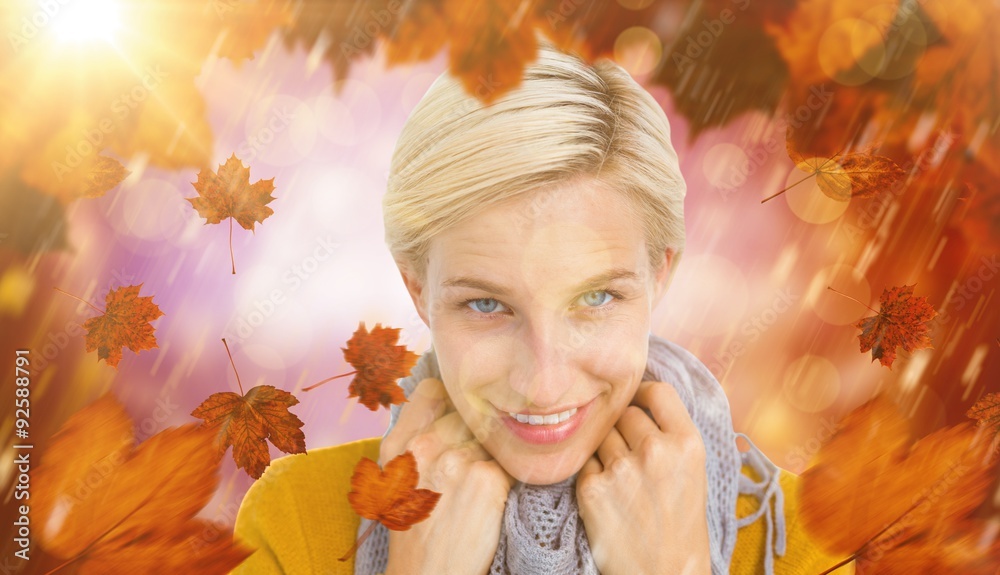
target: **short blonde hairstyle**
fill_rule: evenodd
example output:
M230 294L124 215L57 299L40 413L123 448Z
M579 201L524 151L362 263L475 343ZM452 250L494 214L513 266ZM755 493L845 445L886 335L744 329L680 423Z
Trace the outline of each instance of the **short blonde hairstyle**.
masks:
M592 65L539 37L539 57L525 68L522 84L486 105L466 92L459 80L447 72L438 77L410 115L397 142L391 162L387 188L383 201L385 240L396 263L425 282L429 241L438 233L498 203L545 186L562 185L577 177L588 176L626 197L636 221L643 221L651 271L660 272L666 248L675 252L670 272L671 279L684 249L685 235L683 204L686 188L671 141L668 118L653 97L618 64L601 58Z

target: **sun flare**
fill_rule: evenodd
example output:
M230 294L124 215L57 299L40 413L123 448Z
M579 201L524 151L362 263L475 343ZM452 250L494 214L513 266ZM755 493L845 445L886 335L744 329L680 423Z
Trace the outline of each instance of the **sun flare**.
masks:
M71 42L75 43L97 41L114 42L116 33L121 28L120 9L117 0L91 0L87 2L76 2L65 8L63 13L59 14L53 28L55 35L59 42Z

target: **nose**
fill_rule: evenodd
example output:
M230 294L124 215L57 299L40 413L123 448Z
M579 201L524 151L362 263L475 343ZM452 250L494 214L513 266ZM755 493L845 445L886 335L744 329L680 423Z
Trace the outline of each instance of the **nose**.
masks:
M580 377L580 373L575 373L573 358L575 348L580 347L579 342L574 346L574 329L565 318L551 317L545 320L524 323L518 328L522 332L512 359L510 382L511 388L525 399L526 408L541 410L558 407L572 397L572 388Z

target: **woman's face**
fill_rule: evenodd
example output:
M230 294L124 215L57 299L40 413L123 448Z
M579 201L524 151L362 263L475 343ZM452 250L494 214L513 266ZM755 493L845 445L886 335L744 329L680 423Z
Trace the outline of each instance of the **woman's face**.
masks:
M489 453L517 480L535 484L552 484L574 475L597 449L631 401L646 367L651 312L665 289L673 253L669 250L659 275L652 276L641 224L628 214L622 197L589 178L579 178L559 186L536 190L481 213L435 237L429 248L426 283L422 284L402 273L419 313L429 327L441 375L453 405ZM558 414L575 407L579 410L563 422L539 425L518 422L507 413Z

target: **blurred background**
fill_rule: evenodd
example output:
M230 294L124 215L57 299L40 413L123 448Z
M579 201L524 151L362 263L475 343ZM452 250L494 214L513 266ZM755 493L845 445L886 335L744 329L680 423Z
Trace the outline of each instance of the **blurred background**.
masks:
M347 397L348 377L304 393L301 388L351 369L340 351L360 323L401 328L399 344L419 354L431 343L384 244L380 205L395 139L422 94L464 49L473 53L486 25L509 43L529 10L543 29L589 56L611 56L647 88L667 112L687 185L687 247L672 287L653 317L654 332L687 348L709 367L728 393L736 430L746 432L778 466L801 474L839 417L881 390L893 390L919 435L966 419L965 410L987 392L1000 390L1000 314L995 296L1000 274L1000 194L995 186L1000 48L985 32L997 21L994 3L873 2L607 2L485 2L505 23L494 26L473 8L447 13L456 3L239 2L65 1L5 3L0 116L0 340L11 367L15 348L32 350L31 431L37 455L68 416L110 389L127 406L140 441L171 426L195 421L190 412L213 392L239 390L221 337L226 337L245 389L266 383L294 393L309 449L381 435L389 423L389 410L370 411ZM875 143L905 171L905 177L871 197L833 200L810 177L779 196L762 201L806 177L786 152L786 129L805 133L802 152L830 154ZM215 169L234 153L250 168L250 182L273 178L273 214L251 232L236 226L231 235L236 274L230 274L229 224L207 225L189 203L200 168ZM165 314L152 322L159 347L137 353L126 349L116 370L85 350L82 323L97 312L52 288L67 291L103 309L108 289L137 284ZM909 284L939 312L930 324L932 347L900 353L890 370L859 349L857 321L874 313L828 286L876 308L883 289ZM86 161L100 150L130 171L117 187L91 198L66 185L53 162L70 162L74 150ZM202 516L231 525L242 496L254 480L225 456L219 491ZM13 444L13 367L2 368L0 438ZM13 459L0 460L5 510L12 504Z

